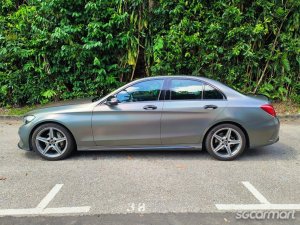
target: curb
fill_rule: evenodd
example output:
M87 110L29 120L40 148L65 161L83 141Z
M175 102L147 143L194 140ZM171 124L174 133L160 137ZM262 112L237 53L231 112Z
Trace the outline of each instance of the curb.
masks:
M19 116L7 115L0 115L0 121L3 120L23 120L23 116ZM278 115L276 116L280 119L296 119L300 118L300 113L298 114L290 114L282 115Z
M277 117L280 119L296 119L300 118L300 114L287 114L285 115L278 115Z
M19 116L7 115L0 115L0 120L23 120L23 116Z

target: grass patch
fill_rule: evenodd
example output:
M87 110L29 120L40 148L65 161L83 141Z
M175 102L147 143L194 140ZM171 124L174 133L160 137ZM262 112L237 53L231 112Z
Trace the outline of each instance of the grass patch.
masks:
M19 107L13 108L14 107L4 108L0 108L0 115L6 115L21 116L25 114L30 111L35 109L39 107L37 106L27 106L23 107Z
M295 114L296 114L300 113L300 104L294 103L290 101L287 101L283 102L275 102L271 104L274 106L275 110L278 115Z

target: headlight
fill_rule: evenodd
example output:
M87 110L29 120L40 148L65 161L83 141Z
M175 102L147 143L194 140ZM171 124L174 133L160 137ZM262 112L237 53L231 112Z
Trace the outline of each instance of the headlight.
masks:
M29 116L25 116L23 119L24 123L26 124L31 122L35 117L36 116L30 115Z

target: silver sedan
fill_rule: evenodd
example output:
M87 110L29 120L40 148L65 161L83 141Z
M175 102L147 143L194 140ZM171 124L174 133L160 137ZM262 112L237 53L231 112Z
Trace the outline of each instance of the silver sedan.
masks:
M31 111L24 118L24 123L19 130L20 141L18 145L23 150L34 151L42 157L49 160L57 160L65 158L74 151L112 150L177 150L205 149L215 158L221 160L232 160L239 156L247 148L252 148L275 143L279 138L279 122L274 109L267 99L263 97L244 95L219 82L207 78L186 76L162 76L141 79L130 83L102 98L92 102L52 107Z

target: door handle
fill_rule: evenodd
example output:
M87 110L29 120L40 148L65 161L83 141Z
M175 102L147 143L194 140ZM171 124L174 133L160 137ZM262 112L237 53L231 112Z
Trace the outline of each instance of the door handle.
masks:
M157 109L157 106L153 105L147 105L143 107L143 109L148 110L153 110Z
M206 105L205 104L204 109L214 109L219 108L215 105Z

